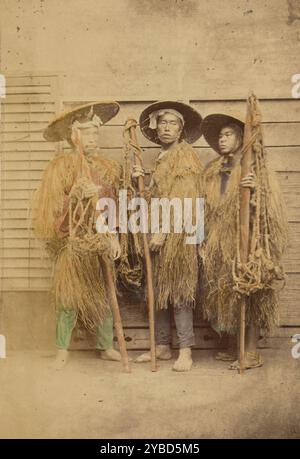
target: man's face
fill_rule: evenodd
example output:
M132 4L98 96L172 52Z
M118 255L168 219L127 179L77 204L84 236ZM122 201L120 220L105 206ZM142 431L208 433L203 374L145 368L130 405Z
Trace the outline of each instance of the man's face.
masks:
M225 127L220 131L218 143L219 147L219 151L221 155L228 155L228 154L236 152L238 150L242 143L240 138L234 129L230 127Z
M95 126L91 126L93 127L81 127L80 130L80 135L83 149L85 154L90 154L94 152L98 147L99 149L99 129Z
M180 120L179 120L177 116L170 113L167 113L159 117L157 125L157 134L159 141L163 144L169 144L173 143L178 140L182 131L182 124Z

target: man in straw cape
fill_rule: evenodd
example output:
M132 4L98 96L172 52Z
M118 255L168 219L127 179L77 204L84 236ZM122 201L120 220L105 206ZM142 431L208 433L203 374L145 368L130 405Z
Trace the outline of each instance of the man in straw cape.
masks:
M171 348L171 311L174 315L179 347L179 356L173 366L173 371L189 371L192 366L191 348L194 344L193 321L193 309L195 302L198 277L197 248L196 244L186 244L186 232L176 233L172 227L173 222L171 217L171 230L169 234L161 232L152 235L149 246L152 253L154 293L156 311L155 318L156 358L163 360L172 359ZM178 198L182 204L184 198L190 198L195 206L195 199L200 196L200 183L201 173L203 169L201 161L191 145L201 136L200 126L202 120L200 115L188 105L178 102L167 101L152 104L143 111L140 117L140 126L143 136L162 147L156 160L149 187L149 198ZM145 362L150 360L150 353L145 353L137 358L136 362ZM144 172L139 166L135 166L133 175L137 177Z
M205 316L210 320L213 327L221 334L228 334L231 343L229 352L218 353L216 359L234 361L229 368L240 369L237 359L237 336L239 332L240 308L242 298L246 298L246 324L244 368L249 369L259 367L263 364L261 356L257 351L257 340L260 329L269 330L277 323L278 313L277 290L279 285L283 284L284 274L280 263L283 251L286 244L287 230L280 193L275 179L267 167L264 149L256 98L254 96L248 101L252 116L252 132L257 133L252 138L249 144L253 152L251 171L241 181L241 161L243 150L244 123L238 119L222 114L209 115L203 120L202 131L207 143L220 155L208 164L204 170L203 185L205 193L205 221L207 237L204 246L199 249L203 258L204 268L205 299L203 303ZM248 263L242 265L240 253L240 192L243 187L250 188L250 230Z
M45 171L39 188L36 192L34 200L34 222L35 234L46 243L46 247L54 262L54 271L53 286L57 309L56 337L57 353L55 368L60 369L67 363L68 351L72 333L78 319L90 330L96 332L96 348L101 351L101 359L120 361L120 353L113 348L113 322L104 277L103 259L106 259L112 272L114 272L113 259L119 258L120 250L117 234L99 234L96 230L96 220L102 216L96 209L96 204L99 198L108 197L116 199L118 194L120 167L117 163L103 156L99 148L99 137L101 133L101 126L117 114L120 106L115 102L98 102L81 106L63 114L50 123L44 132L46 140L55 142L65 140L71 145L73 151L58 154L49 164Z

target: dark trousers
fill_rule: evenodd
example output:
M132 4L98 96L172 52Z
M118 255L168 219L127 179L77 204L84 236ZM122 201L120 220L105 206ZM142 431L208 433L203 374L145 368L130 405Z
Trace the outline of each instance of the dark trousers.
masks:
M157 310L155 314L155 325L156 345L167 345L171 344L172 339L171 330L171 313L173 313L175 322L178 340L179 347L182 348L189 347L195 344L193 326L193 307L181 307L180 308L176 307L170 307L166 309Z

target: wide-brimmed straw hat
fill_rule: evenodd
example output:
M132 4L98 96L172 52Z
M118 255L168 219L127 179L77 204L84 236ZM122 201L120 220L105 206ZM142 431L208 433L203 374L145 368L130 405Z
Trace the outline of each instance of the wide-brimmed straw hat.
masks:
M200 138L202 133L201 128L202 117L197 111L188 105L181 102L171 101L160 101L162 102L157 102L150 105L141 113L139 121L141 131L146 138L155 143L159 144L157 136L156 129L150 128L150 115L154 112L161 110L171 109L175 110L181 114L184 120L183 139L187 142L191 144Z
M64 112L58 116L51 122L49 124L42 134L47 141L60 141L65 139L68 140L71 138L72 128L72 123L75 121L83 122L90 121L95 114L100 118L101 124L104 124L114 117L118 112L120 108L119 104L114 101L102 101L98 102L94 102L79 106L70 110Z
M240 120L231 116L222 114L213 114L209 115L203 119L201 127L203 135L207 143L219 154L219 136L221 129L231 124L235 124L241 128L243 133L245 124Z

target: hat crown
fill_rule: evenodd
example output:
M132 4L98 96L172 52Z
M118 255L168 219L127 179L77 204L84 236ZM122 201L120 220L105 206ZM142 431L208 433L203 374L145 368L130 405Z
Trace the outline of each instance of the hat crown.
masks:
M159 144L156 133L156 129L151 128L150 124L151 118L151 114L154 112L158 112L161 110L166 110L170 109L179 112L182 116L184 120L184 124L183 137L187 142L191 144L200 138L202 134L201 127L202 118L200 114L193 108L189 105L176 101L159 101L161 102L156 102L150 105L141 113L140 118L140 128L144 136L153 142Z
M70 120L70 124L71 124L75 121L82 123L88 122L92 120L94 115L93 106L93 104L89 109L88 107L86 112L75 112L73 117Z
M222 129L223 128L230 124L235 124L240 127L243 132L244 128L244 123L240 120L229 115L222 114L218 113L219 114L212 114L207 116L203 119L201 128L204 137L207 143L220 155L219 148L219 135Z
M81 123L93 121L92 120L95 115L101 120L101 124L104 124L117 115L120 108L119 104L115 101L101 102L94 102L78 106L61 114L49 123L43 134L45 139L49 141L54 141L69 140L71 133L71 127L74 122L77 121Z

